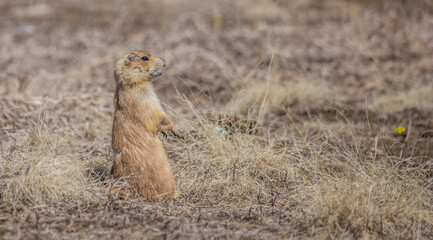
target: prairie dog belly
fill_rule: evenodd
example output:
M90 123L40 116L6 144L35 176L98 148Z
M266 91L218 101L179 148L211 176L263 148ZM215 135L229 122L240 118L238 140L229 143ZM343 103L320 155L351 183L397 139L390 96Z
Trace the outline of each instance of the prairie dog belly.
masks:
M147 87L145 88L140 89L141 95L139 99L140 99L142 103L147 103L155 108L159 109L157 110L162 110L162 106L153 88Z

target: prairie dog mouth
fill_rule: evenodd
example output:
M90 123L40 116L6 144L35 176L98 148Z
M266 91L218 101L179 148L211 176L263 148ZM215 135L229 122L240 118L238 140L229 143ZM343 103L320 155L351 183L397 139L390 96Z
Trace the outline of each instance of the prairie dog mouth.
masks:
M153 74L150 74L154 77L156 77L162 75L164 73L164 69L162 68L160 69L158 69L151 73Z
M152 79L151 83L152 82L155 81L156 78L160 76L164 73L164 68L159 68L161 69L157 69L151 73Z

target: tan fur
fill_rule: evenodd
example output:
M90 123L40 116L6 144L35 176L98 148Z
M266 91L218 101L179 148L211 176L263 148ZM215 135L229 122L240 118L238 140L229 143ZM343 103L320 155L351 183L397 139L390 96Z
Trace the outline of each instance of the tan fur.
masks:
M112 133L112 147L115 154L115 158L112 169L112 173L115 178L125 177L138 193L145 197L158 200L171 196L175 193L175 184L173 175L162 144L157 135L160 130L165 135L167 131L173 132L175 136L179 136L173 122L163 110L159 101L153 89L151 82L154 78L162 74L165 65L165 61L148 52L137 51L126 55L116 63L115 77L116 83L116 88L114 100L115 109ZM150 60L141 60L145 55Z

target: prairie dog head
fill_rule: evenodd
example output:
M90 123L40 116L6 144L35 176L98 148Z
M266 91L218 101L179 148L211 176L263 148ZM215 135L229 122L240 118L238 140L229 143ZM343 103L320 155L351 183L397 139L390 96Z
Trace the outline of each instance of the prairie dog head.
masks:
M133 85L138 84L144 82L151 82L155 78L159 76L164 72L164 68L166 65L164 59L158 57L153 54L147 52L141 51L135 51L126 55L121 59L117 61L116 66L115 73L116 85Z

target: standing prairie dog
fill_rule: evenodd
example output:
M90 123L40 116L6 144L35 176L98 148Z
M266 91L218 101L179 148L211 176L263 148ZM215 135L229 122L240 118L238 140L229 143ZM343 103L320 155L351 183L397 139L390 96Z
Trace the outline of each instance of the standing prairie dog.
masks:
M115 109L112 132L112 147L114 151L115 158L111 172L114 178L125 177L138 194L154 200L168 198L176 193L174 178L165 152L157 133L162 132L165 136L168 131L172 132L175 136L180 137L178 131L169 117L163 110L160 102L150 82L162 74L166 65L164 60L150 53L142 51L135 51L126 55L116 63L115 75L116 87L114 102Z

